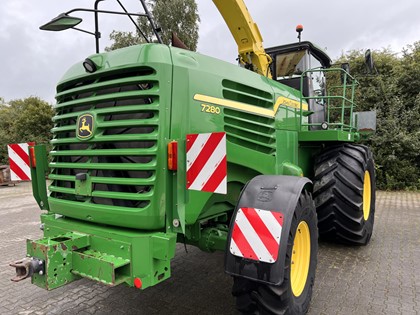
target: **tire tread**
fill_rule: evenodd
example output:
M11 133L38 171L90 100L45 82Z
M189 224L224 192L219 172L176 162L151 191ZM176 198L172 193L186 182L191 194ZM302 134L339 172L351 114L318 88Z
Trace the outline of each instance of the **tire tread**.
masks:
M320 236L323 239L354 245L365 245L369 240L372 232L373 224L373 218L371 224L366 224L363 215L363 188L364 174L368 167L369 163L373 163L373 156L368 147L361 145L347 144L343 144L327 148L317 158L315 162L314 192L313 194L318 216L318 225ZM370 213L373 216L374 206ZM374 173L370 180L374 181ZM374 182L372 187L374 195Z

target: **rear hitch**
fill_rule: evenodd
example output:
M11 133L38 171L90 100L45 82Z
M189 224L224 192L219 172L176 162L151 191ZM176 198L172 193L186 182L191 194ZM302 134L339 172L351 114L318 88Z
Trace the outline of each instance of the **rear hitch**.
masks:
M37 273L41 275L43 275L45 271L45 265L44 261L37 258L29 257L27 257L9 264L10 266L15 268L16 270L16 276L11 279L11 281L18 282L30 277L34 274Z

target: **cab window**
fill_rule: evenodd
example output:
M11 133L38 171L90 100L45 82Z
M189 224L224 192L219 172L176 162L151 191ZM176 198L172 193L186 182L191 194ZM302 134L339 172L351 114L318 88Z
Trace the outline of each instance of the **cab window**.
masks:
M307 57L306 59L307 51L305 50L298 51L282 54L278 54L276 57L276 72L277 80L287 79L300 76L308 67L307 62Z
M325 83L325 79L324 72L320 71L315 71L310 73L310 75L312 86L313 91L315 95L324 95ZM322 69L322 65L321 64L314 56L310 55L309 62L309 69L314 69L314 70L318 69Z

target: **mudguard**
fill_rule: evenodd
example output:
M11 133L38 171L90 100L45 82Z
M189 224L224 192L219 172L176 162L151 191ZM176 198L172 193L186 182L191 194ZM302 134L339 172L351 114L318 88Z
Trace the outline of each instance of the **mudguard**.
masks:
M248 182L242 191L230 224L225 255L225 273L273 285L280 285L283 281L287 247L287 243L294 212L300 195L306 184L312 182L304 177L275 175L260 175Z

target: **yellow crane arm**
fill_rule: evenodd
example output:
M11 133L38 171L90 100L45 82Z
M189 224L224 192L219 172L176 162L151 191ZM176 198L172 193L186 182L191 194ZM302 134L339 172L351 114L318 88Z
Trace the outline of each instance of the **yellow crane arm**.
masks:
M263 47L263 41L258 26L253 20L243 0L212 0L218 9L225 21L238 46L239 60L244 66L260 74L271 78L271 74L269 66L272 61L271 57L266 53Z

